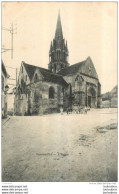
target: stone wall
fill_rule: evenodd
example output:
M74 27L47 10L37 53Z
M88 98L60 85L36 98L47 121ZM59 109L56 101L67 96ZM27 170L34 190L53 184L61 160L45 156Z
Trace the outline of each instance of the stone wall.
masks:
M1 93L1 98L2 96L1 103L2 113L2 117L8 116L7 115L7 93L5 91L5 87L7 84L7 78L3 71L0 73L2 74L1 83L1 90L2 88Z
M21 98L17 95L15 98L16 103L15 104L15 110L16 114L25 115L37 115L51 113L55 112L59 112L60 106L63 105L63 90L61 85L58 85L53 83L41 81L34 83L27 86L27 93L25 94L21 94ZM49 89L51 86L54 90L54 98L49 98Z
M116 97L112 97L111 99L102 101L102 108L117 108L118 106L118 101Z
M21 115L19 116L24 115L25 115L25 114L27 110L27 99L26 94L22 94L20 95L15 95L14 102L14 109L15 115Z
M32 108L32 112L34 115L36 111L36 114L50 113L54 112L58 112L59 110L59 106L63 103L62 100L62 86L52 83L46 82L43 82L41 81L31 85L30 91L32 92L31 103ZM54 98L49 98L49 89L50 87L54 88ZM35 99L35 96L39 97L37 98L39 99Z
M72 88L72 94L73 98L72 99L72 104L78 104L82 106L88 106L88 92L89 88L94 88L94 89L96 93L95 99L95 103L92 105L91 106L96 108L99 107L100 107L100 101L101 103L100 94L102 92L98 91L101 90L101 85L99 89L99 83L98 79L95 79L88 76L83 75L78 72L76 73L78 74L73 74L68 76L64 76L64 78L66 81L66 82L71 84ZM77 76L80 76L82 78L82 82L80 81L79 81L76 83ZM65 105L66 107L66 102Z
M107 93L102 94L102 108L106 108L104 107L109 108L117 108L118 106L118 93L117 86L116 86L109 92L105 92Z
M25 68L23 64L23 62L22 62L19 73L18 78L17 85L19 85L21 86L22 79L24 81L26 85L30 84L30 80Z

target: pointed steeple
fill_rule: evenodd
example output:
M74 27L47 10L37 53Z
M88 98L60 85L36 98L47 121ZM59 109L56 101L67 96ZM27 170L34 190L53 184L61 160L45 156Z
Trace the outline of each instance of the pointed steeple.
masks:
M63 39L62 27L61 23L60 12L59 10L58 16L56 29L55 36L55 40L61 39L59 40Z
M48 68L54 73L56 73L61 70L61 69L69 66L68 59L69 54L68 50L67 41L65 44L65 39L63 37L61 21L60 16L60 11L58 14L57 24L56 28L55 37L51 43L49 54L49 61Z
M52 42L51 40L51 44L49 52L51 53L52 51Z
M68 52L67 40L66 43L66 52Z

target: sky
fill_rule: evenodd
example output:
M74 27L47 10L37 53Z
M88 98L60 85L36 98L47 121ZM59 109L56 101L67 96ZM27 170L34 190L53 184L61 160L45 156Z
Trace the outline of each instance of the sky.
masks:
M84 60L89 56L90 56L93 62L99 78L102 88L102 93L110 91L117 83L117 2L2 2L2 27L9 29L12 22L14 27L13 48L14 48L13 55L13 59L11 59L11 51L9 51L2 53L2 58L4 63L11 78L15 78L16 74L16 69L12 69L7 67L17 68L17 75L22 61L25 61L26 63L46 68L48 68L49 58L49 54L50 44L53 39L55 34L58 12L60 10L61 21L62 25L63 35L68 44L69 54L69 61L70 65L71 65ZM11 48L11 36L10 32L6 30L2 30L2 48Z

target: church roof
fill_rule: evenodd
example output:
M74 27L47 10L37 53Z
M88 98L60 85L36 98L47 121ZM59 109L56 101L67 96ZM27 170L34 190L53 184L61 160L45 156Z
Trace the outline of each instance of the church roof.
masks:
M27 65L24 61L23 63L25 68L27 72L30 79L31 81L32 79L36 69L39 69L40 72L43 76L44 81L47 81L62 85L67 85L67 83L63 78L61 75L58 75L53 73L52 74L50 70L36 66L28 64Z
M27 73L30 79L31 80L33 76L36 69L37 67L39 70L46 71L50 72L50 70L36 66L28 64L24 62L21 63L23 63Z
M7 72L4 64L2 60L2 64L1 62L2 66L2 70L5 76L5 77L9 78L10 77Z
M58 72L58 74L64 76L77 73L81 67L82 67L85 62L86 61L83 61L75 64L62 69Z
M61 75L56 74L46 71L41 70L39 69L41 73L43 76L44 81L52 82L57 84L64 85L68 85L66 81L65 81Z
M57 73L60 75L65 76L73 74L77 74L75 73L79 72L84 75L95 79L98 79L98 75L97 74L93 63L90 57L87 58L87 59L83 61L67 67L62 69Z

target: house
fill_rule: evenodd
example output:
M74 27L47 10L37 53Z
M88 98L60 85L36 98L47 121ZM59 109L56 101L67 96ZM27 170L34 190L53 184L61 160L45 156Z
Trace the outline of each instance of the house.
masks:
M117 108L118 106L118 91L117 84L111 91L106 93L102 94L102 108Z
M2 110L2 118L6 117L7 115L7 92L9 88L9 86L7 84L7 78L9 78L9 76L7 72L4 64L2 60L2 68L1 70L2 74L1 81L2 83L1 84L2 88L1 86L2 100L2 108L1 106Z

